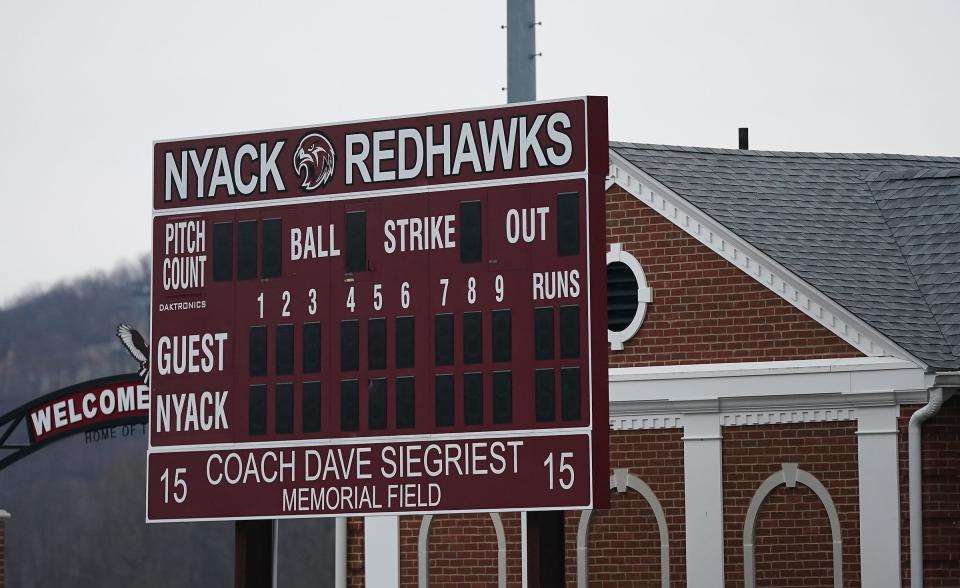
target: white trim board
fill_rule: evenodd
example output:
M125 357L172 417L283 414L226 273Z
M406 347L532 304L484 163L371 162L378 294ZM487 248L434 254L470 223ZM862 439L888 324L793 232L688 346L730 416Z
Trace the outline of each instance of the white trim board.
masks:
M901 358L923 368L926 364L768 256L739 237L676 193L610 149L610 169L608 177L616 184L748 275L861 352L870 357L884 356Z
M895 407L900 404L924 402L926 398L926 376L922 368L901 359L864 357L843 359L616 368L610 370L610 425L612 430L667 429L684 427L690 416L708 413L715 415L723 426L855 420L861 410L873 407Z
M893 358L865 358L710 364L624 368L610 369L610 399L612 412L619 403L665 401L675 406L679 402L709 401L723 399L727 402L737 398L772 397L804 397L811 398L816 396L903 392L926 389L924 371L910 362Z

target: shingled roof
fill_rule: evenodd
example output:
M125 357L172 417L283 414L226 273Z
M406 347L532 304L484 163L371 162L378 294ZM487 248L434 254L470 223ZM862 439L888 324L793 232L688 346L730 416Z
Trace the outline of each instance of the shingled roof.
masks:
M936 370L960 369L960 158L895 155L774 152L667 146L613 142L610 146L613 151L733 232Z

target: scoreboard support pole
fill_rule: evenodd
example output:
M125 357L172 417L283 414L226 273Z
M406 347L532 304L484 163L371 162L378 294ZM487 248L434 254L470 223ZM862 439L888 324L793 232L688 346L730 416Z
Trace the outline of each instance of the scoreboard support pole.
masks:
M336 517L335 522L335 581L334 588L347 588L347 517Z
M273 588L275 583L275 520L238 520L235 524L235 588Z
M526 537L525 554L527 570L527 588L544 588L566 585L565 570L565 556L564 511L527 511L526 516Z

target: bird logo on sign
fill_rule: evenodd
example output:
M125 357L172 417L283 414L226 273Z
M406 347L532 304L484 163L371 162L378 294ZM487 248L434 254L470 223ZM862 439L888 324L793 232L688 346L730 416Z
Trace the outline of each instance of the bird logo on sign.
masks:
M302 138L294 155L294 167L301 182L302 189L310 191L329 183L333 176L335 160L335 153L331 142L322 133L314 132L306 135Z
M117 328L116 334L132 357L140 363L140 368L137 374L144 378L144 383L149 384L149 347L142 335L136 330L125 324L120 324Z

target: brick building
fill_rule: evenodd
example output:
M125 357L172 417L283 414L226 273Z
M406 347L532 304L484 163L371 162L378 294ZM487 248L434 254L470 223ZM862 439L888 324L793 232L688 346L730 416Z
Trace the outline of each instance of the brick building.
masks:
M607 199L608 283L610 287L610 510L564 513L558 518L508 513L350 520L341 536L341 585L362 586L370 574L399 577L400 586L519 585L618 586L960 586L960 395L954 396L960 376L960 159L906 156L765 152L611 143ZM541 553L544 535L557 549ZM922 584L911 568L923 562Z

